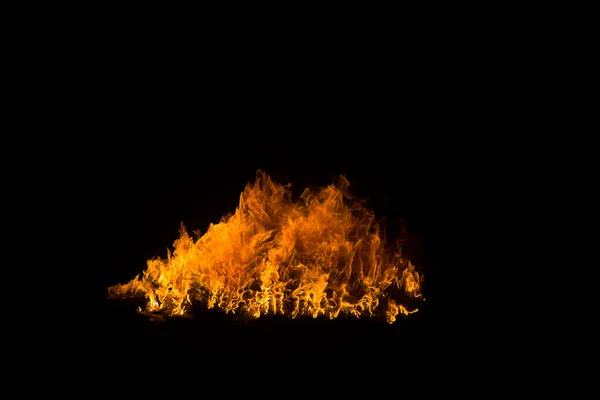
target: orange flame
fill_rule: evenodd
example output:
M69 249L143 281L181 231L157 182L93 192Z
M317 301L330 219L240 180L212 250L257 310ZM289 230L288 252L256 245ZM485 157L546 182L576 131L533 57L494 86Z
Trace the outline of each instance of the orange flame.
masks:
M143 314L156 317L186 315L193 304L200 303L211 309L215 307L227 313L246 313L255 318L265 315L307 316L337 318L341 313L355 317L383 315L390 324L394 322L398 314L407 315L419 309L408 310L399 300L423 299L420 292L422 277L410 262L402 257L399 250L392 253L386 249L373 214L348 194L349 181L342 176L337 184L328 186L315 193L306 189L297 202L292 201L290 186L277 184L266 174L259 170L255 181L244 188L236 212L223 217L219 223L210 225L206 233L192 239L182 223L179 238L175 240L172 253L169 249L166 259L156 258L147 261L147 269L128 283L108 287L109 297L130 297L143 294L147 301Z

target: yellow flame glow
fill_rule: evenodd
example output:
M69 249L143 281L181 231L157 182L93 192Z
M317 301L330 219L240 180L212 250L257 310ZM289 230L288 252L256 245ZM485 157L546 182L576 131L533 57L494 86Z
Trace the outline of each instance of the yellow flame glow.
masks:
M126 284L118 284L108 288L109 297L124 297L144 295L147 301L142 313L152 316L183 316L196 303L231 313L246 313L255 318L265 315L285 315L292 318L302 316L337 318L341 313L357 317L383 315L389 323L394 323L398 314L405 315L419 311L401 304L401 300L422 299L421 290L422 277L409 260L403 258L399 250L391 252L386 248L373 214L348 194L349 181L342 176L338 182L313 193L306 189L297 202L292 200L290 185L277 184L264 172L258 171L255 181L247 185L242 193L235 213L223 217L219 223L210 225L206 233L192 238L182 223L179 237L165 259L157 258L148 260L146 270Z

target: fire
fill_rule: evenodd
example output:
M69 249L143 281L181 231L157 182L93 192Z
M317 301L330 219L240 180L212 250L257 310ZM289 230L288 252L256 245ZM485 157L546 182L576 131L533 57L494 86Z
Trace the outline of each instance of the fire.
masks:
M422 277L410 261L402 257L400 249L389 251L373 213L365 208L363 202L355 201L348 192L349 182L343 175L337 183L314 192L306 189L297 201L293 201L290 186L277 183L259 169L255 181L246 185L235 213L224 216L218 224L211 224L202 236L198 231L193 238L182 223L179 236L165 259L158 257L147 261L147 269L128 283L108 287L109 298L145 295L146 307L137 311L152 317L181 316L189 314L192 304L200 304L210 309L216 308L226 313L244 313L254 318L266 315L284 315L293 318L302 316L335 318L342 314L358 317L367 316L383 316L392 324L398 315L406 315L419 311L415 308L409 310L406 303L415 299L424 300L421 291Z

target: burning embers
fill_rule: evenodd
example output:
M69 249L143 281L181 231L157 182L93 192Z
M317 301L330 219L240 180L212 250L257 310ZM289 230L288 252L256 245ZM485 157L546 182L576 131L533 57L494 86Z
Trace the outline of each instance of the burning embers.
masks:
M273 182L267 174L258 171L256 180L245 187L235 213L223 217L219 223L210 225L205 234L191 237L182 224L179 237L165 259L157 258L149 260L145 271L126 284L118 284L108 288L109 297L129 297L144 295L147 301L143 314L154 317L181 316L189 312L192 305L196 304L233 313L245 313L255 318L265 315L283 314L292 318L302 316L326 316L332 319L344 314L355 316L384 316L389 323L394 323L398 314L407 315L419 310L406 308L408 300L423 299L420 291L422 277L410 262L402 257L399 249L391 251L387 248L373 214L348 194L349 182L342 176L337 184L326 187L317 192L305 190L297 202L293 201L290 187Z

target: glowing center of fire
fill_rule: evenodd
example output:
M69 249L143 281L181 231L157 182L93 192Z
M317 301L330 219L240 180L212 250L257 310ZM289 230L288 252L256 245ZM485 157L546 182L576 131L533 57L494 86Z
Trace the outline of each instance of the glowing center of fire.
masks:
M357 317L383 315L392 324L398 314L408 315L418 309L408 310L400 300L422 299L420 289L422 278L410 262L402 257L399 250L391 252L386 249L373 214L348 195L349 182L342 176L337 184L326 187L315 193L305 190L298 202L293 202L290 188L276 183L259 170L255 181L247 185L240 197L239 205L234 214L227 215L217 224L211 224L204 235L191 238L182 223L179 237L165 259L157 258L149 260L145 271L126 284L118 284L108 288L109 297L144 295L147 300L145 310L138 311L151 316L184 316L195 303L233 313L244 312L255 318L270 314L337 318L342 313Z

